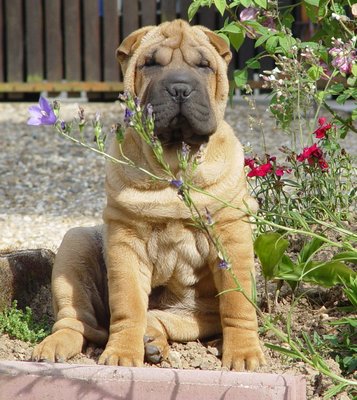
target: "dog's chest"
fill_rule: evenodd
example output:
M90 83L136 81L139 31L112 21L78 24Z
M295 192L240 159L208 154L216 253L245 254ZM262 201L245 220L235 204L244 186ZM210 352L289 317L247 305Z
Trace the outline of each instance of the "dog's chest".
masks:
M154 227L147 243L147 253L149 260L153 267L152 276L152 287L154 287L167 284L172 277L176 283L180 283L185 286L190 286L196 284L200 277L199 272L207 262L207 258L209 254L209 244L207 238L204 233L194 228L184 226L183 223L174 221L167 224L158 225Z

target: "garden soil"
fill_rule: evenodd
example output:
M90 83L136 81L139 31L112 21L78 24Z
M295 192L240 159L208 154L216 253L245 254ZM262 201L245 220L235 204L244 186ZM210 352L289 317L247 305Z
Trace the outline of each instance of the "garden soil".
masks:
M105 205L104 186L104 163L101 158L59 137L48 127L30 127L26 125L28 103L0 103L0 135L2 139L2 150L0 154L1 183L0 188L0 250L13 249L47 248L56 252L64 234L70 228L76 226L90 226L101 222L101 213ZM311 288L291 311L291 294L284 287L277 303L270 299L273 304L272 315L277 326L284 328L290 315L293 333L299 336L303 331L311 335L333 334L337 331L329 322L341 317L336 307L345 301L339 289L327 290ZM276 129L275 123L266 111L267 104L257 104L251 109L243 102L227 110L227 120L235 129L243 144L258 153L267 152L271 155L278 155L278 147L290 144L290 139ZM148 368L174 368L220 370L221 341L220 337L204 342L172 343L169 358L154 366L146 364ZM304 363L280 355L264 347L268 365L260 368L259 372L299 374L305 376L307 381L307 400L321 399L330 382ZM5 334L0 334L0 360L30 360L33 345L9 337ZM99 110L107 128L121 119L122 111L118 103L83 104L88 121ZM45 285L29 303L37 320L46 315L51 321L52 316L50 288ZM90 345L85 352L68 361L69 363L94 364L103 350ZM63 104L63 118L67 120L77 115L77 104ZM279 344L271 333L261 331L261 343ZM357 154L357 141L346 138L345 146L350 152ZM263 296L263 284L257 264L258 277L257 281L258 293L261 303ZM339 368L333 358L326 358L330 367L337 372ZM262 126L264 125L266 149L262 148ZM340 394L337 399L347 399L346 394ZM273 284L268 292L273 294Z

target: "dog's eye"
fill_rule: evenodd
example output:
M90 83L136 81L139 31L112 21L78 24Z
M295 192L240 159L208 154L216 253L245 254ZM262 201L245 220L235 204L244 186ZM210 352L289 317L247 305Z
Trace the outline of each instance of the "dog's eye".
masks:
M146 67L151 67L160 65L156 62L156 61L154 57L149 57L145 59L143 66Z
M202 59L197 65L198 68L206 69L210 69L211 68L208 60L204 59Z

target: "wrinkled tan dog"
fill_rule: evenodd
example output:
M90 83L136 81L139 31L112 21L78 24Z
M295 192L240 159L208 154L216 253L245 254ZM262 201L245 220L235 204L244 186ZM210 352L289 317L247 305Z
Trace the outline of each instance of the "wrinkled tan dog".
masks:
M252 370L265 362L257 335L257 321L254 309L242 294L232 290L217 297L217 293L237 287L228 271L220 269L216 250L204 233L191 225L190 213L177 194L177 189L164 182L154 182L144 173L126 166L108 163L106 169L107 206L104 211L104 225L93 228L74 228L67 233L59 249L54 266L52 284L56 321L51 335L34 349L33 360L62 361L80 352L87 342L93 342L106 347L99 360L99 364L131 366L142 366L145 355L151 362L157 362L168 354L168 341L187 341L205 338L223 332L223 366L239 370L245 368ZM191 27L181 19L154 27L142 28L126 38L116 52L125 75L125 89L139 97L143 105L152 104L155 116L155 131L164 147L164 154L173 171L178 172L177 152L183 141L191 146L191 151L196 152L202 143L207 143L194 176L194 183L215 196L225 199L240 207L247 203L254 204L247 194L243 165L243 151L232 130L223 119L228 94L227 67L231 54L224 40L204 27ZM231 208L223 208L221 203L202 194L192 193L193 198L201 213L207 208L217 223L216 230L230 258L232 270L247 293L251 293L253 266L253 252L250 226L244 213ZM126 131L123 145L125 154L138 165L158 175L163 174L150 149L129 127ZM110 155L120 158L117 142L113 140L110 146Z

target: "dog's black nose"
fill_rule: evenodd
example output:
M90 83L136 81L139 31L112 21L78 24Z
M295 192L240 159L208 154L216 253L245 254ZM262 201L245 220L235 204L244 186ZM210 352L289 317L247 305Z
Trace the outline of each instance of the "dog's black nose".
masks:
M193 88L191 84L183 82L172 82L174 83L170 83L167 85L167 89L172 98L177 102L183 103L184 102L188 99L191 94L193 90Z

